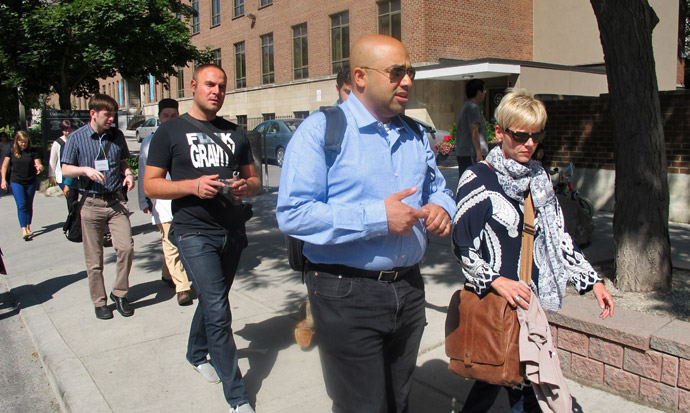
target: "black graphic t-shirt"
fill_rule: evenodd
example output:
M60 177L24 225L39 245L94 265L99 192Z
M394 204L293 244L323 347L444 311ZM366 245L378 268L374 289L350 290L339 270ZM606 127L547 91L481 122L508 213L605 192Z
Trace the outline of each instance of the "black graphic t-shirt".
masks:
M232 179L234 171L238 171L240 166L252 164L254 162L247 136L243 130L233 123L220 118L202 123L212 131L232 150L234 156L230 156L208 136L183 118L179 117L163 123L156 132L150 145L147 164L168 170L173 181L198 178L204 175L218 174L221 179ZM177 234L196 232L223 234L230 230L241 228L244 222L241 209L233 205L231 196L219 193L212 199L200 199L196 194L172 200L173 228Z
M14 154L14 150L10 149L7 153L3 153L4 157L0 164L1 165L5 158L8 158L10 163L7 176L10 177L8 181L24 185L29 185L34 183L37 178L37 170L35 166L35 159L40 159L40 155L35 150L27 151L23 151L20 153L21 157L17 159Z

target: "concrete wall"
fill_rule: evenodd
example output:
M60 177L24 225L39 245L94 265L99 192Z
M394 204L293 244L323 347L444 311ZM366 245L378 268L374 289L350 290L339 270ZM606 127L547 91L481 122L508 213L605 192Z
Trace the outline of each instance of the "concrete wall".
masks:
M589 0L534 0L534 61L567 65L603 64L604 58L596 19ZM659 90L675 90L677 81L677 68L678 64L677 53L678 21L679 6L676 0L649 0L650 4L655 11L660 20L653 32L653 44Z
M615 205L615 171L602 169L581 168L575 167L575 174L573 178L573 182L576 188L578 188L580 195L585 197L591 201L596 210L601 210L613 212ZM686 190L690 187L690 175L684 174L668 173L668 180L670 201L669 208L669 220L674 222L685 223L690 223L690 211L688 207L690 204L690 191Z
M598 96L609 91L606 76L601 74L548 69L523 66L515 87L520 87L525 88L535 94L579 95L580 96Z

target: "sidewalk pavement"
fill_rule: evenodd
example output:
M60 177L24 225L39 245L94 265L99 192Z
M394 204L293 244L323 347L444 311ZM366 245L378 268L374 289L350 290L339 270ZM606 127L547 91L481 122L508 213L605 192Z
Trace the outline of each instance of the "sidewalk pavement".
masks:
M66 213L65 198L50 198L38 193L34 205L34 241L22 241L17 223L15 203L11 195L0 195L0 242L9 274L4 278L19 304L20 313L64 411L76 412L180 412L185 411L228 412L221 385L207 384L185 360L187 335L195 306L179 307L172 290L159 280L162 258L159 235L149 218L138 210L134 190L129 202L136 251L131 276L129 297L137 311L132 318L123 318L116 311L114 320L96 320L88 292L82 246L66 240L61 230ZM251 399L259 413L288 412L329 412L331 404L324 387L317 350L301 351L294 342L293 333L298 305L305 299L306 292L299 275L289 269L282 234L278 231L275 216L276 193L275 189L253 199L254 217L248 224L249 247L244 253L230 296L235 337L240 354L240 363ZM447 305L452 292L460 286L459 267L452 255L448 238L432 237L422 268L426 285L428 323L423 337L411 398L410 413L447 412L460 409L472 383L448 372L444 346L444 322ZM569 380L572 393L582 412L614 411L630 413L657 411ZM610 214L598 214L594 241L587 251L600 260L610 258L613 250ZM690 226L673 226L672 237L684 238L682 249L674 244L674 265L687 265L690 240ZM107 287L114 281L114 250L107 247L105 275ZM443 170L449 181L449 188L455 188L458 170ZM492 411L506 411L508 401L503 394Z

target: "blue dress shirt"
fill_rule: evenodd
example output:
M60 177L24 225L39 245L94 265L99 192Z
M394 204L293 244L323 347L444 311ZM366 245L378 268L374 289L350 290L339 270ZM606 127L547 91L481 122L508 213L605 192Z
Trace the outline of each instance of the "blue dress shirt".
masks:
M445 180L436 165L434 155L426 138L419 138L420 132L414 133L404 121L396 116L387 127L372 116L353 93L341 106L347 118L347 128L343 139L341 151L329 169L324 149L326 120L323 113L313 114L302 123L293 136L287 148L282 170L276 214L281 232L305 241L304 254L312 263L341 264L366 270L386 270L414 265L422 259L426 246L426 231L422 221L418 222L407 236L389 233L384 199L393 194L415 186L418 191L402 201L417 210L427 203L439 204L452 217L456 208L451 191L447 190Z

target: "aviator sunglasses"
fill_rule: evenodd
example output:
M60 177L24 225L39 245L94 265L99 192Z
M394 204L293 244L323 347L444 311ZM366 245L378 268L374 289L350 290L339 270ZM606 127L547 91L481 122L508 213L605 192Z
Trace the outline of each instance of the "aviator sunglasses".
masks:
M410 79L413 80L416 74L416 70L412 67L407 68L403 66L395 66L389 69L379 69L370 67L366 67L362 66L362 68L367 69L375 70L382 73L387 73L392 83L393 82L400 82L404 78L405 74L409 75Z
M539 132L533 133L523 132L519 132L513 131L508 128L503 128L504 131L509 134L514 141L518 143L523 144L527 142L531 138L535 144L539 144L543 141L546 132L543 130Z

